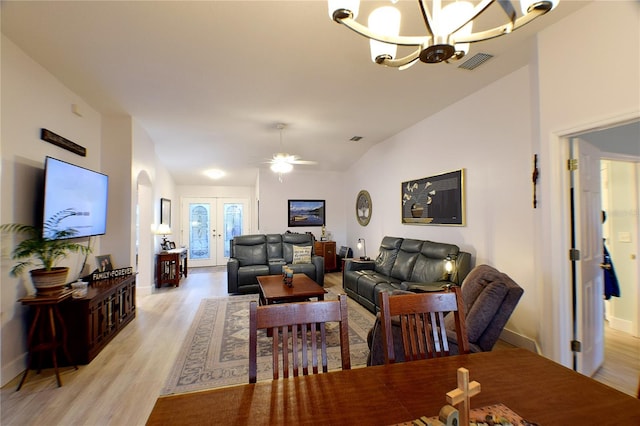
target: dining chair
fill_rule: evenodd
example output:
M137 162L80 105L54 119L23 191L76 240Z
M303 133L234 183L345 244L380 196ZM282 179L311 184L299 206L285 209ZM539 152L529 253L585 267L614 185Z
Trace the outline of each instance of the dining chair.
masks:
M250 304L250 328L249 383L255 383L257 379L257 353L258 329L267 329L272 340L272 359L273 379L279 379L280 360L282 356L282 376L287 379L291 368L294 377L299 376L301 367L303 375L308 375L310 370L314 375L319 373L319 364L318 352L320 352L322 372L326 373L328 369L327 360L327 331L325 326L326 322L337 322L339 326L339 333L341 352L342 370L351 369L349 346L347 302L347 294L340 294L337 300L274 304L259 306L254 300ZM309 366L309 357L311 361L311 370Z
M428 358L449 356L449 346L444 318L449 311L454 315L457 340L460 354L470 353L469 345L465 323L464 305L459 287L452 287L449 291L430 293L416 293L391 295L387 292L380 292L381 321L383 341L383 350L386 364L394 363L396 358L394 350L392 327L392 318L399 322L401 331L403 352L405 361L411 361Z

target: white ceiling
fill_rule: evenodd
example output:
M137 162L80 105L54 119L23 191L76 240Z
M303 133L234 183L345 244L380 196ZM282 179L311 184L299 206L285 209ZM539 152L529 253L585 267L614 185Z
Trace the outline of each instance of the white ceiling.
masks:
M469 57L481 51L496 56L472 72L456 68L459 63L430 65L419 63L404 72L375 65L370 61L367 40L328 19L326 1L1 1L2 32L40 64L101 113L132 115L153 139L158 157L167 167L177 184L254 185L258 167L268 167L265 161L280 150L277 123L288 124L283 134L283 150L319 164L295 166L304 170L342 171L372 146L526 64L532 54L533 34L582 7L587 2L563 0L553 12L509 35L473 45ZM404 18L402 34L421 35L417 4L413 1L399 2ZM201 172L214 167L227 171L226 177L214 183ZM364 2L359 16L366 17L373 7L385 2ZM364 137L359 143L348 140L355 135Z

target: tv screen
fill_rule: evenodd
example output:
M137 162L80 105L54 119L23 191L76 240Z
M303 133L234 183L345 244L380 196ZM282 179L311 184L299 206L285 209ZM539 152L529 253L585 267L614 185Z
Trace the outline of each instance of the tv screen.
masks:
M72 210L75 214L66 216L59 222L59 228L64 229L72 228L77 231L71 238L85 237L105 234L107 218L108 176L91 170L50 157L46 157L45 166L44 210L43 217L44 222L65 210ZM45 239L52 237L44 234Z

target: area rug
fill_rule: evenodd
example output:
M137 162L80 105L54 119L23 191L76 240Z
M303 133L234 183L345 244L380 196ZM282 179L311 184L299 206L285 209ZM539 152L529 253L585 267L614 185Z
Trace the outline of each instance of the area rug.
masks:
M241 295L235 296L203 299L193 321L164 388L161 392L162 395L181 393L244 383L248 382L249 329L249 302L257 299L257 295ZM368 351L366 336L374 321L375 317L355 301L348 299L349 341L352 368L366 365ZM272 379L271 352L270 339L266 337L265 331L260 329L258 337L258 380ZM327 324L328 358L328 366L329 370L341 368L338 324ZM329 287L329 293L325 296L326 300L338 299Z

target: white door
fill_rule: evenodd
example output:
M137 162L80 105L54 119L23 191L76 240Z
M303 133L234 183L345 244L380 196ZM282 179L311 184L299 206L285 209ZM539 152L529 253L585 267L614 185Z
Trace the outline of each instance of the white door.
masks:
M582 140L575 138L571 140L571 159L577 159L577 168L573 167L572 175L573 211L574 248L579 251L579 260L575 261L574 294L575 314L575 339L580 342L581 350L576 353L576 370L584 375L591 376L600 366L604 359L604 326L603 275L600 265L603 259L602 224L601 214L600 153L598 149Z
M212 198L184 198L182 204L182 230L181 234L182 244L188 247L188 261L190 267L216 266L226 264L229 254L229 242L234 236L249 232L248 199Z

